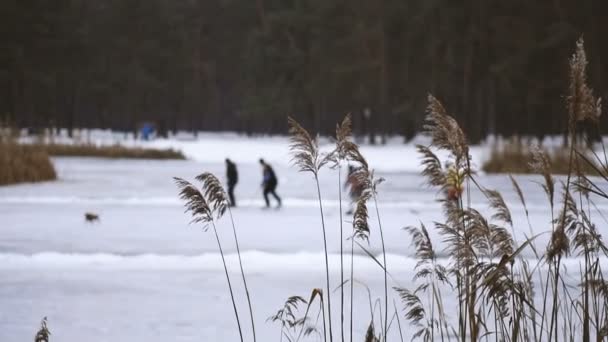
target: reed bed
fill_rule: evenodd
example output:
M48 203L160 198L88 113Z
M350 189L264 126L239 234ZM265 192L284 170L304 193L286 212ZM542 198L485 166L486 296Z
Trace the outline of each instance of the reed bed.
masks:
M403 341L403 331L410 331L416 341L600 341L608 338L608 283L604 278L602 260L608 256L608 250L592 219L597 211L594 201L608 199L599 182L608 182L608 162L592 152L583 149L577 139L577 128L584 122L598 123L602 102L594 96L586 81L587 60L581 38L570 61L570 85L566 103L569 117L569 145L567 150L565 180L558 183L553 176L555 171L554 160L541 148L532 149L525 161L530 171L540 175L540 185L546 196L546 209L550 217L545 231L538 227L516 227L510 209L500 192L485 187L476 178L465 133L438 99L429 94L425 130L431 138L431 144L417 146L428 187L438 190L438 199L445 218L428 226L423 223L403 229L411 238L416 263L412 289L400 287L389 276L379 208L382 179L375 177L374 172L350 137L350 121L348 117L337 128L335 150L325 155L319 152L317 140L293 119L289 119L293 162L300 171L310 173L318 191L320 226L324 244L326 277L324 287L312 289L309 301L299 296L291 296L269 320L280 325L280 340L297 341L311 339L332 341L337 333L341 341L353 338L353 311L368 310L353 305L356 266L353 255L355 249L365 252L383 272L384 291L380 294L369 294L371 319L365 336L365 342L387 342L391 331ZM344 234L344 224L334 227L325 222L319 180L319 170L326 166L339 170L344 162L359 166L356 177L365 186L362 195L357 199L353 216L350 234ZM223 193L218 182L213 192L203 181L203 193L186 181L177 180L187 207L197 221L215 228L214 220L223 214L226 198L212 194ZM349 242L350 251L341 247L340 279L330 279L327 260L327 235L333 228L342 235L343 242ZM491 213L483 215L481 208L472 207L471 194L472 189L480 191ZM379 234L383 254L378 258L368 251L370 234ZM522 209L528 218L525 193L514 177L510 178ZM429 233L431 229L439 234L445 247L440 258ZM344 328L346 285L349 289L350 311L350 331ZM575 256L579 262L579 270L566 270L564 260ZM340 288L340 307L331 306L332 288ZM387 299L389 289L401 299L401 310ZM375 205L377 221L370 222L368 207L370 200ZM345 280L343 259L350 254L350 275ZM447 291L456 298L457 307L446 308ZM530 230L524 241L515 240L513 232ZM238 314L225 262L224 264L239 329ZM550 236L547 245L540 245L536 239L541 233ZM332 313L340 315L340 329L333 329ZM591 169L601 178L589 178L584 171L585 167ZM395 312L388 320L389 305ZM246 277L241 264L243 283ZM524 258L524 253L536 258Z
M46 151L36 146L30 146L20 145L10 140L4 139L0 139L0 185L7 185L28 182L38 182L55 180L57 175L53 165Z
M592 189L599 188L581 170L586 167L600 173L607 168L598 168L594 163L602 163L600 158L592 160L576 141L578 125L586 121L597 122L601 111L600 102L587 85L585 71L587 63L582 40L578 41L576 50L570 61L570 87L567 99L570 145L567 151L565 181L558 184L552 175L555 169L548 154L540 149L532 149L527 163L530 170L543 176L541 186L546 195L547 211L551 213L550 230L544 233L551 235L547 246L538 246L535 240L538 235L530 235L525 241L515 241L512 234L513 224L510 211L499 192L485 188L477 182L468 156L466 138L456 123L436 99L430 97L426 128L432 139L431 146L418 146L423 158L424 172L429 184L441 190L441 202L447 220L433 224L447 245L448 261L439 263L426 226L406 228L412 238L418 261L414 289L396 288L405 308L405 317L417 330L414 337L426 341L436 340L565 341L599 341L608 337L608 284L604 279L601 260L608 251L591 218L593 211ZM455 289L458 300L457 320L450 321L447 317L441 288ZM477 187L484 195L493 213L488 218L471 206L469 190ZM563 260L571 256L580 258L580 271L573 274L578 277L577 286L568 285L567 278L574 276L564 268ZM515 179L511 179L527 215L524 193ZM521 256L524 250L531 250L537 257L533 262ZM435 153L438 149L449 152L448 160L440 160Z
M120 145L100 146L89 144L63 144L51 143L49 144L33 144L37 148L46 151L49 155L56 156L83 157L96 157L118 159L118 158L135 159L147 159L170 160L183 160L187 158L179 151L171 149L159 149L132 147L127 147Z
M539 146L527 144L516 138L512 138L500 145L497 144L493 145L488 158L484 162L482 166L483 171L489 173L531 174L535 172L530 164L536 149L540 148ZM557 147L553 148L542 148L543 152L546 154L550 161L552 174L564 175L568 174L570 170L569 157L570 149L566 147ZM586 163L582 163L579 165L583 173L593 175L597 174L595 169L599 164L593 161L593 165ZM593 158L593 152L584 146L580 146L577 150L584 151L586 158Z

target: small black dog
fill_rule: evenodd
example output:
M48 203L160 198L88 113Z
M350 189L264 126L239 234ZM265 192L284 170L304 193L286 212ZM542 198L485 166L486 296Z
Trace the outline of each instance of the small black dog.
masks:
M85 221L90 223L99 222L100 220L99 215L98 215L94 213L88 212L86 213L85 214Z

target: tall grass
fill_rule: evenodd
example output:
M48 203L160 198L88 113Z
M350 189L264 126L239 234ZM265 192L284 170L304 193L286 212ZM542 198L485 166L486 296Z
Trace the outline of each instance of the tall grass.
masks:
M601 110L600 103L586 84L585 69L587 62L581 39L570 62L570 86L567 101L569 117L569 142L566 179L561 185L562 200L555 206L556 184L551 174L554 169L548 154L541 150L532 150L530 168L543 177L542 187L547 196L548 210L551 214L549 243L543 251L536 243L536 236L530 236L521 243L516 242L511 233L513 226L510 212L500 193L483 188L476 180L468 161L466 140L457 124L434 98L430 98L427 131L433 139L431 146L420 146L419 150L423 156L424 174L431 186L441 188L443 195L442 202L446 216L446 223L436 223L435 227L446 243L449 257L447 265L436 265L432 243L424 225L419 228L409 227L418 260L416 278L418 286L414 291L401 288L397 289L406 309L406 318L419 329L414 336L426 340L434 340L438 333L443 341L450 330L457 331L458 340L481 340L490 336L497 340L513 341L524 340L547 341L602 340L608 336L606 283L603 277L601 258L607 255L608 250L591 220L592 210L591 190L599 187L582 172L582 162L589 161L587 167L602 171L592 164L576 140L577 125L583 121L597 121ZM450 328L450 323L443 313L444 299L437 288L456 286L459 308L455 328ZM489 219L465 203L470 201L470 187L477 187L486 198L494 213ZM581 258L578 287L570 287L562 261L573 254ZM523 250L532 250L538 258L533 265L521 255ZM447 150L449 154L448 160L439 160L433 149ZM525 209L524 195L516 181L512 178L515 189ZM534 295L540 289L540 297ZM556 216L553 209L559 209Z
M226 192L217 178L213 174L206 172L196 177L196 180L201 181L204 195L213 206L217 219L220 219L227 210L229 215L239 263L239 267L247 299L252 329L253 340L256 341L256 335L253 311L251 301L250 294L243 267L236 227L229 204L230 203Z
M488 173L509 173L528 174L535 173L535 170L530 166L530 162L538 146L527 144L520 139L516 138L512 138L501 144L494 144L491 149L488 157L483 163L482 170ZM565 175L570 171L570 148L566 147L557 147L553 148L544 148L542 149L549 159L551 166L551 173ZM582 173L593 175L597 174L596 170L597 162L591 165L582 162L579 166ZM585 156L591 160L593 152L584 150ZM587 143L583 141L581 145Z
M96 157L118 159L116 158L135 159L158 159L163 160L168 159L185 160L185 156L179 151L171 149L160 149L132 147L126 147L118 144L109 146L100 146L89 144L63 144L52 143L48 144L32 144L35 148L46 151L49 155L56 156L83 157Z
M341 176L342 172L342 165L347 159L349 149L352 130L351 128L352 122L349 114L344 119L341 124L337 125L336 130L336 148L328 157L332 163L332 168L338 170L338 181L339 215L340 237L340 305L341 341L344 342L344 287L345 283L344 278L344 236L343 225L342 184L342 180ZM351 342L352 340L352 325L351 327ZM351 315L352 313L352 302L351 304Z
M316 185L320 214L323 237L325 262L327 298L327 311L329 332L329 342L333 341L332 321L331 316L332 311L331 306L331 290L330 283L326 228L319 181L318 174L322 167L330 162L330 157L321 155L319 151L318 143L317 139L313 139L308 132L293 119L288 117L290 137L290 149L293 155L293 163L298 167L301 172L307 172L312 174Z
M0 139L0 185L4 185L15 184L25 182L37 182L55 180L57 175L53 165L46 151L35 146L20 145L8 139Z
M331 297L327 245L327 239L318 174L319 170L329 162L340 171L340 165L344 162L353 162L359 165L359 169L355 173L358 182L363 185L364 191L358 200L353 219L354 234L351 238L351 331L350 335L352 340L353 285L354 281L353 271L354 249L354 238L360 238L366 241L369 233L367 202L373 198L375 205L382 247L383 260L381 264L384 271L384 335L385 339L388 332L388 273L386 269L386 253L382 228L378 207L377 196L377 187L384 179L374 177L374 172L370 170L367 162L359 151L358 146L350 140L350 118L347 114L341 125L338 125L336 135L336 148L326 156L321 156L316 139L312 139L309 133L294 120L289 118L291 141L291 148L295 165L299 167L300 171L312 173L317 189L323 236L326 269L327 301L328 305L327 310L329 333L329 340L333 341L331 313ZM341 340L344 340L343 317L343 259L344 255L343 244L343 236L342 213L340 213L340 227L341 305ZM341 188L341 177L338 186ZM341 209L341 193L339 196Z

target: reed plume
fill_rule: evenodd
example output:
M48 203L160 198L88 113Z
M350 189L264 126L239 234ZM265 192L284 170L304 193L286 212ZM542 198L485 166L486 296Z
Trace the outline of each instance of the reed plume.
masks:
M426 320L427 315L421 300L417 294L406 289L396 287L395 290L397 292L406 311L405 318L418 330L412 335L412 340L420 337L425 341L431 341L432 322L420 323Z
M358 238L362 240L368 241L369 239L370 230L368 221L369 217L367 203L371 197L371 193L368 191L364 191L359 197L356 202L356 206L353 217L353 229L354 233L353 237Z
M352 138L352 122L350 114L347 114L344 118L341 123L336 125L336 135L335 142L336 146L334 150L328 157L329 160L333 162L335 168L336 167L340 166L340 162L345 161L347 158L351 149L353 148L353 144L350 139Z
M205 231L208 229L209 223L213 221L213 217L212 210L202 193L191 183L181 178L174 177L174 180L177 186L180 190L179 196L185 203L186 210L185 211L191 213L192 219L191 224L196 223L202 223Z
M38 331L35 336L35 342L49 342L49 340L51 333L49 329L48 328L47 321L47 317L44 317L41 322L40 327Z
M569 62L570 66L570 74L569 93L566 99L568 108L570 127L574 126L576 122L581 121L589 120L594 122L598 121L601 114L601 98L596 99L591 88L587 85L587 79L586 70L588 63L584 46L584 39L581 37L576 43L576 49Z
M307 303L306 311L303 318L299 321L302 321L302 327L300 330L300 332L295 340L297 342L299 341L301 336L307 336L314 332L319 333L315 325L305 326L311 306L315 299L318 297L320 301L320 312L323 316L323 335L324 341L327 341L326 320L325 315L323 294L323 290L319 288L314 288L311 292L311 296Z
M331 158L323 157L320 153L317 139L313 139L310 135L297 121L290 117L288 119L290 142L290 150L292 154L292 163L299 168L299 171L312 173L316 178L320 169L331 160L329 159Z
M444 170L438 157L433 153L429 147L421 145L416 145L417 151L422 157L421 165L423 166L422 176L426 179L427 184L430 186L439 187L443 187L446 183L446 175Z
M307 304L306 300L300 296L289 296L285 302L282 308L269 318L270 321L275 322L280 321L284 327L292 328L299 324L295 314L298 309L299 304Z
M552 175L551 170L551 164L549 158L547 154L544 150L537 146L532 148L532 159L530 163L531 169L542 176L544 180L544 184L541 184L542 187L549 200L552 209L554 206L555 186L555 182Z
M427 264L435 261L436 256L431 239L425 226L421 222L420 228L413 226L405 227L404 230L409 233L416 251L416 259L418 260L416 266L417 269ZM430 272L424 271L424 273L417 273L415 277L425 277L423 276Z
M513 225L512 220L511 213L504 200L502 196L499 191L487 189L484 192L489 200L490 207L494 209L495 213L491 218L495 220L499 220L511 226ZM523 198L523 196L519 198Z
M303 325L305 323L303 319L297 317L296 315L300 304L307 304L306 300L299 296L292 296L286 299L284 304L275 314L268 318L269 321L274 322L279 322L281 326L281 340L284 335L289 341L295 341L294 335L298 327Z
M364 341L367 342L380 342L380 339L375 335L375 331L374 327L373 320L372 320L369 325L367 330L366 333Z
M369 238L370 230L368 221L369 217L367 202L373 197L372 178L372 174L368 167L367 161L366 161L357 148L350 152L350 156L352 157L351 161L357 162L360 166L354 173L352 176L355 178L355 182L361 186L362 190L360 195L355 202L355 210L353 216L353 223L354 237L367 241Z
M509 175L510 180L515 191L524 209L527 218L528 216L529 218L529 213L523 192L519 184L512 175Z
M217 219L220 219L225 213L229 202L225 191L219 180L212 173L206 172L195 177L196 180L202 183L203 195L207 200L211 209L215 214Z
M419 309L416 305L412 306L410 301L405 301L406 309L410 310L406 316L414 322L412 323L422 329L418 332L426 334L426 339L431 340L435 340L435 326L437 325L442 341L449 332L447 323L441 324L441 321L446 322L446 317L441 292L440 285L444 285L451 286L448 271L444 266L436 262L436 254L431 240L427 230L424 224L420 223L420 228L413 226L406 227L404 230L409 233L416 251L416 257L417 261L415 269L414 281L420 280L425 281L417 287L412 295L417 296L423 293L427 293L430 306L430 311L429 326L422 328L419 324L420 318L414 313ZM408 293L402 289L401 294ZM402 300L408 297L401 295Z
M433 96L429 94L428 97L427 114L424 129L432 138L431 145L439 149L443 149L451 152L455 158L457 164L468 159L468 146L465 135L456 121L453 117L449 116L440 101Z

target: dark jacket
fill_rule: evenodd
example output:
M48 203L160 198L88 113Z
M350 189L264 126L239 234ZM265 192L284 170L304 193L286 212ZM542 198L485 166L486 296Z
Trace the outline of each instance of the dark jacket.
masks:
M265 165L263 171L263 185L266 186L271 187L275 187L278 183L278 181L274 171L271 166L267 165Z
M233 185L237 184L238 180L238 174L237 169L235 163L231 162L227 162L227 178L228 184Z

